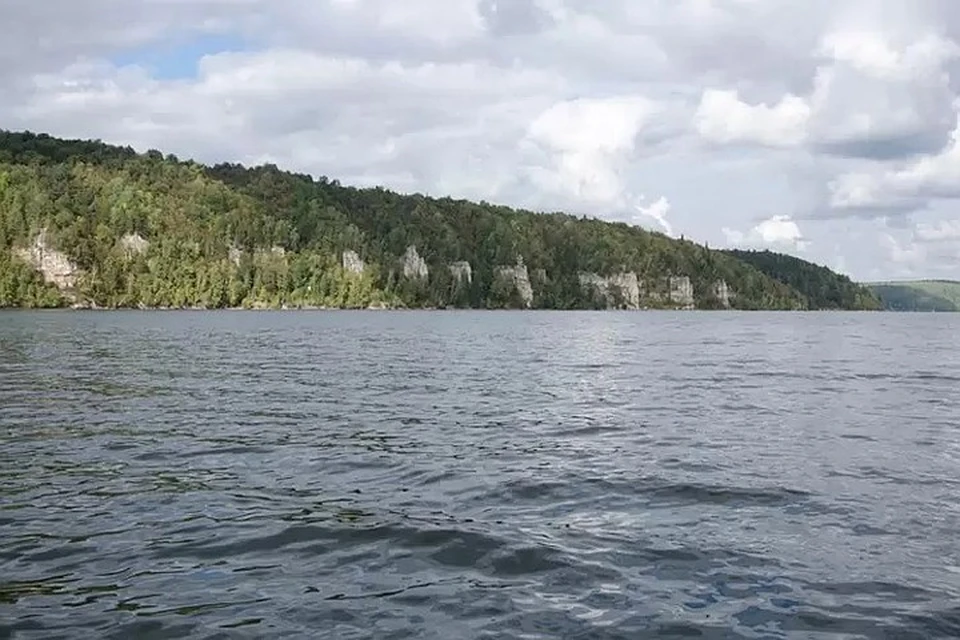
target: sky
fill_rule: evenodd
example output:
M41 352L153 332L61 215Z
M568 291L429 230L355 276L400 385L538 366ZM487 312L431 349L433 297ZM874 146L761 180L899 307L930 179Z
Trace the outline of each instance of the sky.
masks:
M154 149L203 162L275 163L281 168L339 179L342 183L485 201L543 211L561 211L626 222L718 247L771 248L828 266L859 280L960 277L960 1L940 0L295 0L4 0L4 38L0 39L0 127Z

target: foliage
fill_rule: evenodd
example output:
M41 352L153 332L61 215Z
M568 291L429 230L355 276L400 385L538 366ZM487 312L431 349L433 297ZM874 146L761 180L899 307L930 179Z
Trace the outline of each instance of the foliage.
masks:
M734 257L755 267L765 274L797 290L806 298L809 309L842 309L879 310L882 305L876 294L867 287L854 282L846 276L837 273L825 267L791 256L768 251L736 250L726 250L725 253Z
M53 303L57 292L11 254L15 248L29 246L44 229L51 248L67 255L83 274L74 293L76 300L106 307L359 307L380 306L497 308L526 306L515 286L497 275L500 268L524 260L533 286L535 308L574 309L606 306L596 292L579 285L581 271L607 275L633 270L649 290L643 306L673 306L666 295L668 276L689 276L698 308L721 307L714 293L717 281L725 280L733 292L732 306L744 309L795 309L807 306L803 295L735 256L628 225L557 213L535 213L482 203L395 193L381 188L355 189L326 178L285 172L272 165L249 168L234 164L206 166L151 150L144 154L94 141L62 140L45 135L0 132L0 275L0 304L11 306ZM403 255L411 245L428 264L429 277L421 279L404 275ZM354 250L366 264L360 274L344 268L342 253ZM449 266L458 261L470 262L472 281L455 277ZM842 297L842 302L852 306L863 302Z
M56 287L45 283L42 276L25 262L16 258L8 251L0 251L0 307L52 308L62 306L64 300Z

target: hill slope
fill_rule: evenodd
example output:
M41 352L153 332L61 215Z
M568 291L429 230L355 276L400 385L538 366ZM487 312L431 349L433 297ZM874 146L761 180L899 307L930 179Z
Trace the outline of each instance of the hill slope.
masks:
M929 311L952 312L960 311L960 282L944 280L923 280L919 281L884 282L870 283L866 285L879 296L885 309L899 311Z
M229 164L206 166L151 151L144 154L94 141L63 140L30 133L0 132L0 306L94 305L104 307L249 307L312 306L360 308L369 306L523 308L687 308L802 309L808 306L805 296L736 257L630 226L561 214L539 214L481 203L340 186L337 181L284 172L273 166L250 168Z
M827 268L793 256L766 251L738 250L727 250L723 252L737 258L753 266L770 277L795 289L805 297L809 308L826 310L841 309L879 310L882 306L881 301L871 289L853 281L848 277L837 273Z

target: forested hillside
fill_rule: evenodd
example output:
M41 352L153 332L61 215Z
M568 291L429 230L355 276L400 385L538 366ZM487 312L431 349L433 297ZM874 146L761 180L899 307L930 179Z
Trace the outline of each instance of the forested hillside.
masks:
M871 283L867 286L881 299L884 309L895 311L937 312L955 312L960 311L960 282L945 280L921 280L894 282Z
M307 307L642 308L808 309L808 297L734 256L627 225L561 214L538 214L482 203L341 186L338 181L285 172L272 165L250 168L229 164L206 166L153 151L142 153L93 141L70 141L29 133L0 132L0 306L197 307ZM843 298L852 307L864 300Z
M851 309L878 310L882 306L879 297L870 288L852 281L849 277L837 273L825 267L788 255L769 251L741 250L726 250L725 253L751 265L770 277L795 289L805 297L810 309Z

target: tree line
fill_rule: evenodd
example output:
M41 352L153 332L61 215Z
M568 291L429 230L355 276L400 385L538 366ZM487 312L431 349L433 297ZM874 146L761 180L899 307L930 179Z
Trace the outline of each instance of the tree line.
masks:
M872 301L843 287L835 296L837 274L781 264L774 270L766 263L625 224L559 213L535 213L482 202L399 194L382 188L354 188L330 179L283 171L274 165L251 167L225 163L208 166L152 150L144 153L95 141L65 140L29 132L0 132L0 306L60 306L77 299L102 307L420 307L590 309L610 306L610 299L581 284L580 275L635 272L647 291L643 306L672 306L665 284L670 276L688 276L697 308L719 308L725 302L717 297L717 282L724 281L733 293L728 304L740 309L804 309L835 302L843 308L871 307ZM50 284L22 257L42 231L50 249L64 253L78 267L75 289L66 292ZM527 271L534 296L529 301L500 270L521 260ZM426 276L404 274L403 259L412 246L429 267ZM360 273L344 265L343 252L355 251L365 265ZM470 264L469 279L449 267L462 261ZM792 268L803 276L788 278Z

